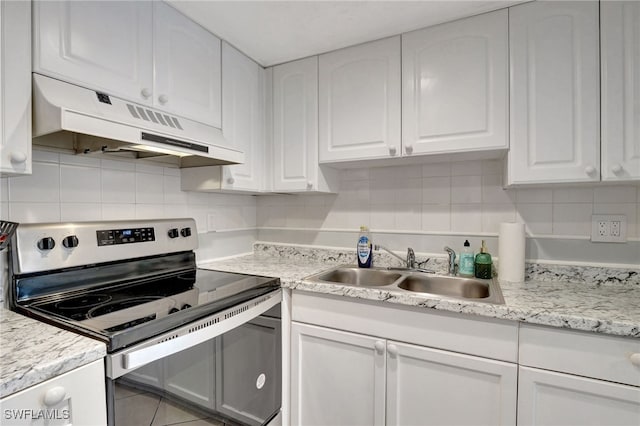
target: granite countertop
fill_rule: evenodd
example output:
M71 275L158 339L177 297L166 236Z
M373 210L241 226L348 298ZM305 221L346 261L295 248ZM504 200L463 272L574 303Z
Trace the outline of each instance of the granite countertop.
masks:
M0 307L0 398L4 397L102 358L106 355L106 346L102 342L72 333L27 317Z
M203 268L276 277L280 277L283 287L299 290L362 299L476 315L613 335L640 338L640 287L637 272L623 273L621 278L619 271L610 271L605 279L577 282L572 282L564 275L554 271L552 275L561 279L553 282L538 269L532 274L538 279L531 279L522 283L499 282L506 304L500 305L406 292L354 287L346 285L311 282L303 278L342 264L352 264L353 256L342 254L321 255L315 252L297 253L293 247L275 250L270 247L257 247L253 254L201 264ZM583 270L579 279L585 280L585 274Z

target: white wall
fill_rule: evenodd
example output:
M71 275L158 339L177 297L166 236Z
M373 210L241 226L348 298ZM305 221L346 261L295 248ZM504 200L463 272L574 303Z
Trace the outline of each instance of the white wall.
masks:
M445 162L436 164L367 168L341 171L340 193L331 195L268 195L257 197L245 195L181 192L179 170L138 162L114 161L35 150L32 175L0 179L1 217L19 222L127 219L188 216L195 218L200 236L199 259L205 260L250 251L252 242L258 239L270 241L351 247L360 224L369 225L379 241L399 251L408 245L425 252L439 253L444 243L456 248L468 237L476 247L483 238L488 240L490 250L496 252L496 237L499 223L505 221L525 222L529 236L528 258L541 260L635 264L640 257L639 184L611 185L550 186L539 188L502 189L502 161ZM628 221L629 244L597 244L589 242L591 213L625 214Z
M360 225L369 225L380 241L400 251L409 245L427 252L440 252L443 245L461 246L464 238L475 237L477 246L482 237L490 241L490 248L495 254L497 233L501 222L517 221L525 223L529 238L528 255L530 259L631 264L640 264L640 229L639 218L640 184L610 185L549 186L534 188L502 189L502 160L485 161L445 162L433 164L342 170L339 195L319 195L258 197L257 224L261 229L259 239L300 243L342 246L356 238L346 232L356 232ZM628 222L628 244L599 244L590 242L591 214L625 214Z
M1 179L2 217L17 222L45 222L134 219L178 217L192 217L196 219L198 232L203 232L255 227L256 213L255 197L250 196L186 192L180 190L180 173L178 169L137 162L117 161L34 150L33 175Z
M639 184L584 186L551 186L539 188L502 189L502 161L485 161L448 162L434 164L342 170L339 195L259 197L258 203L258 226L275 227L303 227L327 229L357 229L361 225L368 225L374 230L388 230L471 234L496 234L501 222L512 221L525 222L528 235L570 238L588 238L591 231L591 215L600 213L623 214L627 216L629 237L636 240L640 236L638 219L640 188Z

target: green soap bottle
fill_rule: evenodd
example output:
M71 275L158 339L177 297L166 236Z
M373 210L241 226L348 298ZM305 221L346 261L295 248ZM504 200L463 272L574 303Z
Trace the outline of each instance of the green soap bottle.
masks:
M483 279L492 279L492 260L491 256L487 251L484 239L482 241L480 252L476 255L474 265L475 277Z

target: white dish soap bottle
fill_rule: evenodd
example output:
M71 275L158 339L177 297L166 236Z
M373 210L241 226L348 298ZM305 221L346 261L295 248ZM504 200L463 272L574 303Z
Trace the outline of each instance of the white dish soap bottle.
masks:
M465 240L462 251L460 252L459 259L459 265L458 274L463 277L474 277L474 263L475 259L473 250L471 249L469 241Z
M372 249L373 247L368 228L365 226L360 226L360 234L358 238L357 248L357 252L358 266L361 268L370 268L372 264Z

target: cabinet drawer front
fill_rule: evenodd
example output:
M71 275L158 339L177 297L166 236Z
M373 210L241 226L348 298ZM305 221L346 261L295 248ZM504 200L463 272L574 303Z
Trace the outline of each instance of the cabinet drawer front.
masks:
M520 332L520 346L519 361L520 365L535 367L627 384L640 387L640 367L633 364L630 359L633 354L640 354L640 339L617 337L528 325L521 325Z
M484 318L480 319L466 315L421 308L345 298L340 296L320 295L294 291L293 296L293 320L304 322L426 346L511 362L517 362L518 322Z

